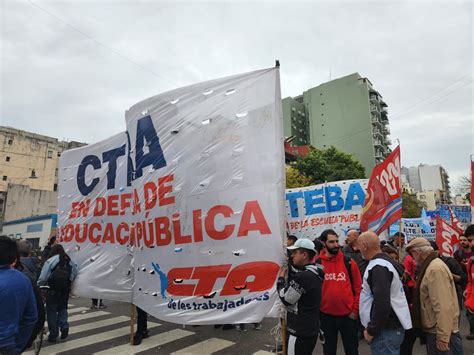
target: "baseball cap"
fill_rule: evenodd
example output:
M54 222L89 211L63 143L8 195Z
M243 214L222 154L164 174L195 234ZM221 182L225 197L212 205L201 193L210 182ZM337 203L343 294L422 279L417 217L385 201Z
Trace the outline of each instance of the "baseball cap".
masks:
M293 246L287 247L288 250L303 249L307 249L312 251L315 252L315 248L314 244L311 240L304 238L300 238L302 239L298 239Z

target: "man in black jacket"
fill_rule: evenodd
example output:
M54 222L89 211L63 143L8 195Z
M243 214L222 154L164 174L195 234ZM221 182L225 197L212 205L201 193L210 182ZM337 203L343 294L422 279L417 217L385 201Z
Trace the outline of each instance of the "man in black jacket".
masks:
M281 300L287 309L287 331L289 335L288 344L288 355L311 355L316 345L319 328L319 311L321 300L321 295L323 275L322 267L313 265L311 262L315 255L314 243L308 239L302 238L297 241L294 245L288 248L292 252L291 256L293 265L302 271L298 273L287 283L285 280L287 270L285 269L281 272L277 285L279 296Z

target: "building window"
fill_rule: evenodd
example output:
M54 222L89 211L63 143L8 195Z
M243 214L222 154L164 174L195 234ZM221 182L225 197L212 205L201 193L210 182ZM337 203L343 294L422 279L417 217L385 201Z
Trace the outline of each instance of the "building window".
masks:
M7 181L7 177L5 174L3 177L3 181Z
M58 168L56 168L55 171L55 175L57 178L58 174Z
M61 152L57 152L57 156L60 157L61 156Z
M58 185L59 184L54 184L53 189L53 191L57 191Z
M8 145L12 145L13 143L13 139L9 139L8 141Z
M53 151L52 150L48 150L47 155L48 158L52 158L53 154Z
M10 157L8 156L6 156L6 161L9 162L10 161Z
M27 233L41 232L43 229L43 225L42 223L39 223L35 224L31 224L27 226Z

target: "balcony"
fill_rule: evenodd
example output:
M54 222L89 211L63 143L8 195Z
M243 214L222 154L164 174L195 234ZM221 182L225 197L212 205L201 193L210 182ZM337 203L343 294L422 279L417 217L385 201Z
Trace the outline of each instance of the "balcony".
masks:
M378 139L374 139L373 144L375 146L383 147L382 141Z
M376 149L375 152L375 158L378 159L383 159L384 157L383 151L378 149Z
M383 137L383 135L381 131L377 128L373 128L373 131L372 132L375 139L376 135L378 135L382 137Z
M390 128L386 125L385 125L382 130L385 135L390 135L391 133Z

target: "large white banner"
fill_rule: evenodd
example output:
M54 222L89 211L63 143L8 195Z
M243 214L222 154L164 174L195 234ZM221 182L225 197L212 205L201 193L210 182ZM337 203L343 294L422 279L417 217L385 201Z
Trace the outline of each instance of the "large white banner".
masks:
M275 283L280 266L284 259L282 240L284 233L284 163L281 100L278 69L273 68L203 83L161 94L136 104L126 112L126 132L98 144L64 153L61 159L60 178L60 235L70 254L81 267L75 291L79 295L123 300L128 299L154 316L167 321L186 324L241 323L258 322L267 314L276 298Z
M365 199L368 179L362 179L360 180L347 180L322 184L299 188L286 189L286 203L285 201L286 212L287 230L289 234L294 235L299 238L308 238L312 240L320 236L321 232L327 229L334 229L340 238L340 242L342 242L347 232L352 229L359 229L361 215Z

